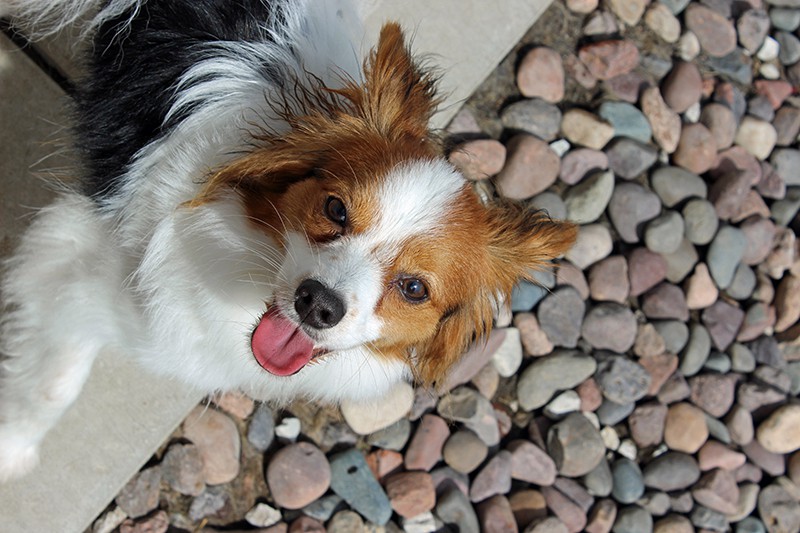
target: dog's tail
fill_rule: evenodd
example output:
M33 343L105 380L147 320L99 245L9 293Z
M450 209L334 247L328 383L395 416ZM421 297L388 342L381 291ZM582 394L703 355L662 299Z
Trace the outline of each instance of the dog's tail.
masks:
M144 0L0 0L0 17L10 20L12 26L21 30L31 39L39 39L55 33L67 27L77 27L83 32L89 32L110 19L116 18L126 12L130 12L132 18L140 7Z

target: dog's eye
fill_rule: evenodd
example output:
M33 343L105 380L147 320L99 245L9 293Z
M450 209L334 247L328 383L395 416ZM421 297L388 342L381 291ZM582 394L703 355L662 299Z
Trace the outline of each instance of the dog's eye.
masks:
M342 200L331 195L326 201L324 209L325 215L333 222L343 227L346 225L347 219L347 212Z
M425 284L422 280L415 278L404 278L399 280L398 285L404 297L411 303L420 303L424 301L428 298L428 290Z

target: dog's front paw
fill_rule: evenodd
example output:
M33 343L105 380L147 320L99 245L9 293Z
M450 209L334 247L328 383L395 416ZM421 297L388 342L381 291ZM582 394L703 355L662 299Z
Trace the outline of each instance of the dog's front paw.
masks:
M23 476L30 472L38 463L38 445L27 440L13 437L0 430L0 484Z

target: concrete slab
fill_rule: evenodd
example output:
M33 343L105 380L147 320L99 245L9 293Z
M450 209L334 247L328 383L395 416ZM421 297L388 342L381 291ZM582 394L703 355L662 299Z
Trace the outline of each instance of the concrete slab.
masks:
M3 530L10 533L36 531L83 532L122 486L148 459L200 399L199 395L173 382L156 379L112 353L99 358L87 385L77 402L44 442L41 465L28 477L0 487L0 513L3 517ZM456 112L460 103L469 96L548 6L551 0L508 0L498 3L475 0L409 0L401 3L388 0L361 0L360 11L373 37L384 20L393 19L414 30L414 49L431 55L431 62L443 69L442 89L448 94L442 112L435 117L434 126L443 127ZM64 105L58 88L39 72L0 35L0 191L2 199L3 247L15 239L25 224L19 206L43 204L50 195L42 192L27 170L32 162L54 151L49 144L54 129L63 137ZM68 54L52 53L48 55L64 73L75 72ZM63 45L56 45L59 53L68 49Z
M360 12L364 20L368 36L367 42L375 42L381 26L386 20L397 20L411 33L413 50L429 57L429 62L442 74L439 87L444 100L431 124L438 129L446 126L464 102L507 54L546 9L553 0L504 0L500 2L490 2L482 0L360 0Z
M35 65L4 35L0 33L0 185L2 192L0 196L0 257L8 254L35 208L45 205L51 201L54 192L46 185L45 179L58 175L68 179L67 174L74 161L69 154L67 99L55 83L41 73Z

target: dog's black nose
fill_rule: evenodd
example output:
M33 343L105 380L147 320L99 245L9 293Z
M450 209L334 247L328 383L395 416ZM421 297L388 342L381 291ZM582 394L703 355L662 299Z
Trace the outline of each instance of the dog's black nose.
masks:
M318 329L330 328L338 324L346 312L346 308L344 303L337 293L325 286L317 280L307 279L300 284L295 293L295 309L302 322Z

